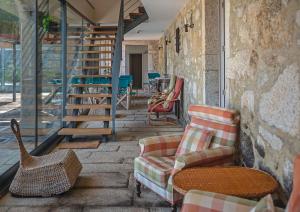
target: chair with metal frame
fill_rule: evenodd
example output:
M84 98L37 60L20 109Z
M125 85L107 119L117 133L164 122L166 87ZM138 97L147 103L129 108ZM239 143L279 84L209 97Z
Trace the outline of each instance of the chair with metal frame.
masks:
M173 111L174 106L176 102L179 102L179 96L183 87L184 79L182 78L177 78L175 86L172 92L170 92L170 94L163 99L161 99L156 102L152 104L148 105L148 116L149 124L151 124L151 121L157 121L162 119L158 119L160 113L169 113ZM156 114L156 119L151 118L151 114L154 113ZM179 113L177 110L177 117L179 120ZM167 119L166 122L168 122Z

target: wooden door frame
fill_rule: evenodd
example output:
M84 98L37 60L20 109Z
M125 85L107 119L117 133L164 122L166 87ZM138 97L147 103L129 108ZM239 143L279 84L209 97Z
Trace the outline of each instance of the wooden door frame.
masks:
M143 89L143 54L141 53L130 53L129 56L129 74L133 76L134 77L132 72L131 71L131 55L140 55L141 57L141 76L140 80L141 84L141 88L139 89Z

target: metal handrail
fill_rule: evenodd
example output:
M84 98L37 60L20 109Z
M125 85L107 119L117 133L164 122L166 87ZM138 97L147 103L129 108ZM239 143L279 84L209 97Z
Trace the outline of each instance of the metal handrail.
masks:
M115 133L115 124L116 114L117 100L118 88L119 80L120 68L122 56L122 43L124 35L124 0L121 0L120 11L119 15L118 28L116 36L115 48L114 51L112 69L112 129L114 135Z

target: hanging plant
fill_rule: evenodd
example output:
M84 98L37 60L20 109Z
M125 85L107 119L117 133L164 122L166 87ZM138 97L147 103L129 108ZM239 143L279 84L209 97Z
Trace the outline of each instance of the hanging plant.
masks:
M53 18L49 15L44 15L42 19L42 25L43 29L45 32L49 32L49 30L51 23L53 20Z

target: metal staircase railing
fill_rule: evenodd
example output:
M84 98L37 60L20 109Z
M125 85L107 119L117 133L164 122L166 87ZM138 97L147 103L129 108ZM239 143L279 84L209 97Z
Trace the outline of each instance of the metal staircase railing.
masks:
M121 0L120 11L119 15L118 28L116 36L115 46L113 58L112 71L112 129L114 135L115 133L115 124L116 114L117 100L118 88L119 80L120 68L122 56L122 43L124 35L124 0Z

